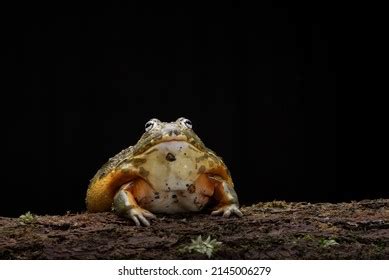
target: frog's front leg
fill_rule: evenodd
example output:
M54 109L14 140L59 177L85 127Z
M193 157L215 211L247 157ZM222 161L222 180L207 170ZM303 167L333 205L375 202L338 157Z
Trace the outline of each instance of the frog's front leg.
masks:
M113 210L120 215L129 218L133 220L137 226L144 225L149 226L150 224L147 218L152 219L156 218L156 216L147 210L140 207L138 204L139 201L146 200L150 197L152 192L150 187L144 180L140 179L136 179L125 184L121 186L121 187L114 197Z
M224 218L225 217L229 217L232 213L240 217L244 215L242 213L239 209L239 205L238 198L233 186L229 185L228 182L219 176L209 175L209 179L214 183L214 187L213 198L217 201L216 209L210 215L218 215L222 214Z

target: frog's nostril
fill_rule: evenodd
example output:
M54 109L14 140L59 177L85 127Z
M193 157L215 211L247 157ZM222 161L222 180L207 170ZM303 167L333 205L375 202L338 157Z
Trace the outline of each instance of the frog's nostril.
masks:
M168 131L168 135L171 136L175 135L179 135L181 133L179 131L175 129L172 129Z

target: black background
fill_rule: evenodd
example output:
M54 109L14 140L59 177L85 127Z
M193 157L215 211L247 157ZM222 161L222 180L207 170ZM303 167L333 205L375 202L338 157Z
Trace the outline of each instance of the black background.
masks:
M10 86L8 91L10 99L3 103L3 130L8 143L4 150L8 169L3 174L6 180L2 187L0 215L19 215L29 210L41 214L60 214L69 210L73 212L85 210L84 199L89 180L107 159L129 145L135 144L143 132L145 122L153 117L172 122L183 115L191 120L195 131L207 146L216 151L230 168L241 203L246 205L258 201L279 200L338 201L382 196L378 189L358 190L353 186L336 183L336 104L337 36L330 10L320 6L275 4L268 1L257 1L259 6L234 5L227 3L218 8L182 6L166 9L157 6L141 7L131 2L111 4L98 13L91 12L74 15L57 10L51 13L18 13L4 24L3 40L7 49L2 59L7 73L3 78Z

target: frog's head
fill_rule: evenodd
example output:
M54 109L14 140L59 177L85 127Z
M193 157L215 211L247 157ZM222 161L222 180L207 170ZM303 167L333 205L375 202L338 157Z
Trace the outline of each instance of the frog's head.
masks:
M183 117L182 117L173 122L162 122L158 119L154 118L145 123L145 132L142 136L138 142L134 147L134 155L140 154L154 146L160 143L172 141L184 141L191 144L201 151L205 151L206 149L203 143L200 139L192 129L192 125L191 121Z

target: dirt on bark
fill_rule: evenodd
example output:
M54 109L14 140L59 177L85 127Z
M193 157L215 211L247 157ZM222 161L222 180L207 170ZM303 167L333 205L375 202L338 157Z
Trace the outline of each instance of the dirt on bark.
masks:
M207 213L178 215L158 215L158 220L153 220L150 227L136 227L131 221L117 216L113 213L93 213L69 214L62 216L26 216L22 218L14 218L0 217L0 259L207 259L207 255L188 249L192 239L196 239L200 235L205 238L209 236L222 243L212 251L211 259L389 259L389 198L347 203L289 203L281 201L266 202L240 208L244 214L243 218L233 217L227 218L211 216Z

